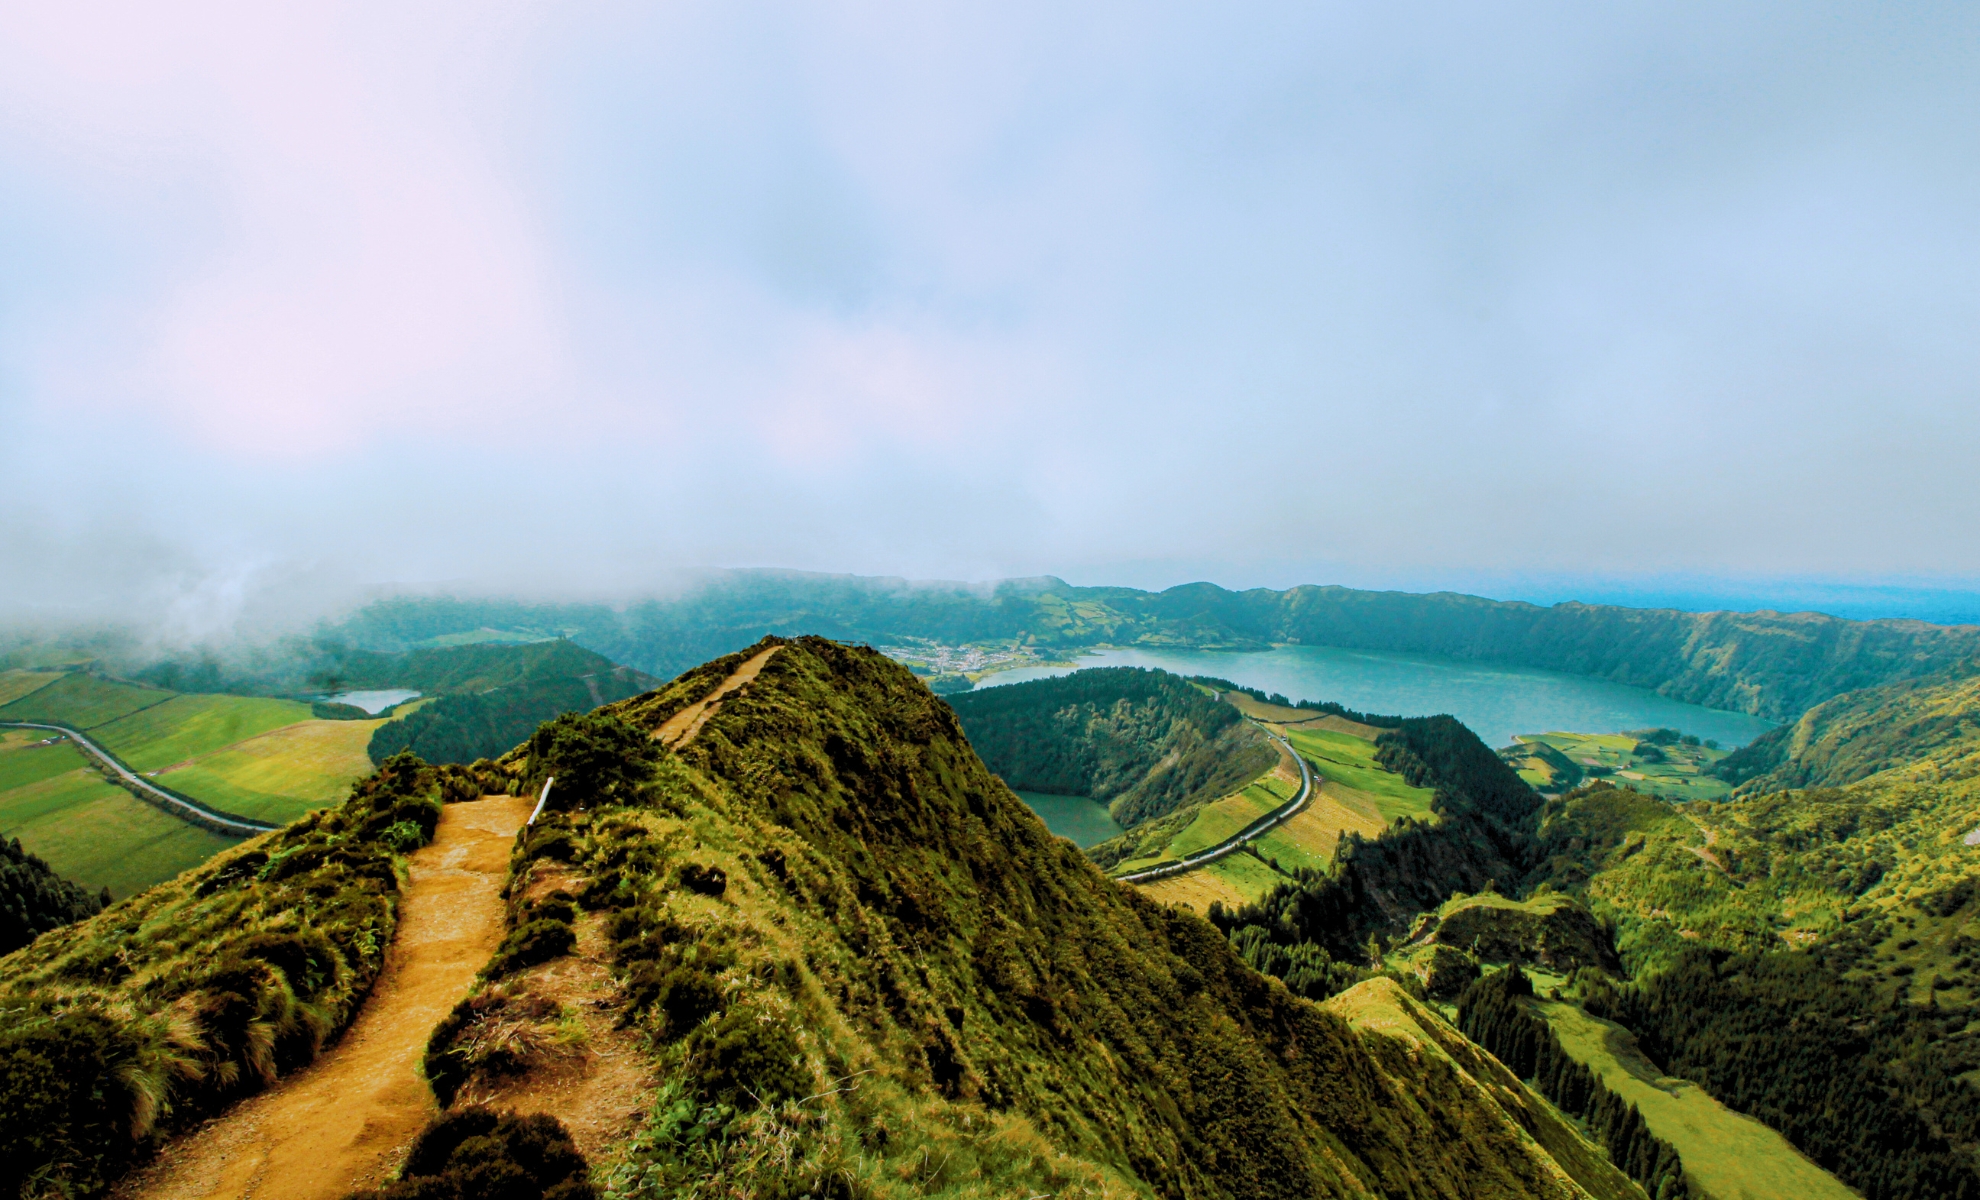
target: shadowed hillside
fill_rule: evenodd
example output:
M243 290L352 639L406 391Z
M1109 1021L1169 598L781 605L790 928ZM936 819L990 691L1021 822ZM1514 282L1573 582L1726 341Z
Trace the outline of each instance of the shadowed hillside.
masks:
M1223 795L1271 767L1277 758L1266 737L1243 721L1238 712L1171 673L1137 668L1086 669L1067 676L993 688L950 698L971 744L989 767L1015 789L1087 796L1109 805L1116 821L1129 828Z

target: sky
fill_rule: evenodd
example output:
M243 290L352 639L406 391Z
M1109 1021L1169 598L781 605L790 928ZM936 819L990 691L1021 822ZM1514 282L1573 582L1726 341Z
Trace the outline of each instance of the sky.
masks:
M0 4L0 616L124 614L217 629L257 603L300 610L401 587L630 596L700 567L753 565L967 580L1051 573L1082 583L1448 587L1540 599L1646 596L1967 596L1980 586L1980 8L1970 4L1035 4L344 3Z

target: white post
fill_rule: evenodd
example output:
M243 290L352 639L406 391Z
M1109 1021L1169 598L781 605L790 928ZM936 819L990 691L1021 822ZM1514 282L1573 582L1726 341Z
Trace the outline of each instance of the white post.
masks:
M538 801L526 825L532 826L547 802L547 798L554 780L554 776L547 779L544 785Z

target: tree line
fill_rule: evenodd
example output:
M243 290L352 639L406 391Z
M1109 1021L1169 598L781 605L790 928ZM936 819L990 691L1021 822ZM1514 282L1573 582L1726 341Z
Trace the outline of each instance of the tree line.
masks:
M1612 1162L1645 1189L1652 1200L1687 1200L1692 1195L1678 1151L1651 1132L1636 1105L1611 1091L1591 1069L1565 1052L1549 1023L1529 1012L1526 1003L1533 995L1530 979L1515 965L1485 976L1472 984L1459 996L1459 1027L1466 1037L1489 1052L1563 1111L1583 1121L1592 1137L1606 1149Z
M1583 1003L1588 1012L1621 1022L1638 1034L1642 1048L1671 1073L1693 1080L1730 1107L1758 1118L1787 1137L1812 1159L1872 1200L1974 1200L1980 1193L1971 1151L1980 1133L1980 1094L1960 1076L1977 1065L1947 1036L1966 1026L1968 1013L1941 1014L1928 1007L1880 1001L1878 991L1846 974L1858 939L1844 936L1834 945L1811 952L1775 951L1741 954L1705 949L1685 953L1671 968L1624 988L1595 988Z

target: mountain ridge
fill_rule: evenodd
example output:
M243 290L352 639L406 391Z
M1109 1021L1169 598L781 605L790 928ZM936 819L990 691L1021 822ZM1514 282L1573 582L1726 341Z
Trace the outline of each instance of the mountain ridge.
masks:
M1232 591L1208 583L1183 584L1157 593L1122 587L1077 587L1048 576L979 586L774 571L717 572L680 596L613 605L429 598L380 601L349 616L330 632L363 645L400 646L459 630L498 626L566 634L617 660L664 677L772 634L814 633L875 642L909 636L951 643L1015 640L1049 654L1108 644L1253 649L1279 644L1320 645L1539 667L1649 688L1673 699L1784 720L1842 692L1942 670L1980 655L1980 626L1940 626L1909 619L1854 621L1818 613L1698 613L1565 602L1550 607L1446 592L1423 594L1317 585Z

